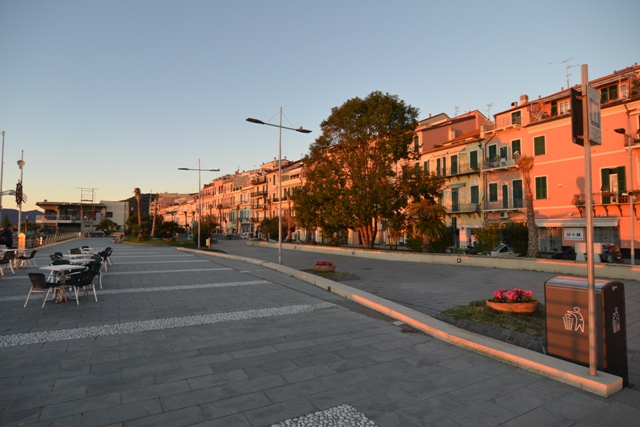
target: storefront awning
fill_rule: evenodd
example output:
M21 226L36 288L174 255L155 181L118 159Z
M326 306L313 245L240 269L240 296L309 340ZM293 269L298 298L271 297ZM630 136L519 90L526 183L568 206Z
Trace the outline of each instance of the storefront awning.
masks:
M556 228L561 227L565 228L570 227L586 227L586 218L547 218L545 219L536 219L535 222L537 227L550 228ZM608 218L594 218L594 227L618 227L619 218Z

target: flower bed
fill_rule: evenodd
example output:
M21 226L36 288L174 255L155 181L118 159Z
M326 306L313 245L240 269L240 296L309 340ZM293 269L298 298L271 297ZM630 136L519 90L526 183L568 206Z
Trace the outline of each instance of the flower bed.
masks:
M334 272L336 267L333 262L326 260L320 260L316 262L317 263L313 266L313 270L317 272Z
M532 290L522 290L518 288L514 288L513 290L506 290L501 289L494 293L494 297L486 301L487 308L488 307L498 311L518 313L530 315L535 312L537 308L538 302L533 296Z

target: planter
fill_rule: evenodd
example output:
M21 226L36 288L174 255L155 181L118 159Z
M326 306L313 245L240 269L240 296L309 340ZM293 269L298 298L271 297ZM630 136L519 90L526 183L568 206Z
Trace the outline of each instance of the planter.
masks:
M332 272L335 270L336 266L334 265L314 265L313 268L314 271L319 272L327 273L328 272Z
M519 303L498 303L487 300L486 302L486 306L497 311L518 313L522 314L529 315L533 314L536 310L538 305L538 301L525 302Z

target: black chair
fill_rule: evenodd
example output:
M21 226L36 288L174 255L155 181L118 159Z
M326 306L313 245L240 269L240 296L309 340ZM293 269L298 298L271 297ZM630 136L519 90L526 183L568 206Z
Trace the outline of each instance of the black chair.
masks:
M28 255L25 253L20 254L17 258L21 262L21 266L26 264L30 267L37 267L37 265L34 259L35 256L37 252L35 249L30 251L32 252Z
M99 274L99 272L86 270L78 274L66 276L65 280L64 285L73 289L75 294L77 304L79 304L78 295L78 291L80 290L84 291L85 297L89 288L93 290L95 300L97 303L97 296L95 286L93 282L95 278L95 276Z
M103 288L102 284L102 280L103 274L101 270L102 264L100 261L93 261L86 264L86 266L87 270L92 271L96 271L99 275L99 280L100 288L101 290Z
M28 276L31 281L32 287L29 293L25 302L24 307L25 308L32 293L42 293L44 298L43 304L41 308L43 308L47 301L50 294L52 290L53 292L51 299L54 300L57 292L61 293L60 294L59 299L66 298L63 289L60 288L58 284L54 283L47 283L44 273L29 273Z
M70 255L71 254L82 254L82 252L80 248L73 248L68 251Z
M14 251L6 251L3 256L0 260L0 275L4 277L4 269L8 267L11 271L14 275L15 273L12 263L13 265L13 260L15 259L15 255Z

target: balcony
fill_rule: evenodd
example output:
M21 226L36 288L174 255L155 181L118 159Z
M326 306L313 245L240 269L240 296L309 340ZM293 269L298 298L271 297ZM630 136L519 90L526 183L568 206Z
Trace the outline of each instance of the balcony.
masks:
M497 211L514 210L518 210L524 207L524 199L520 198L516 198L516 199L496 201L485 201L484 206L484 211Z
M480 213L480 203L454 203L449 206L445 206L450 214L455 213Z
M256 177L252 179L250 181L252 185L257 185L267 183L267 178L266 176L262 176L260 177Z
M609 216L609 207L616 207L621 216L622 212L622 206L627 205L640 199L640 191L638 190L633 191L633 200L630 201L630 197L628 192L614 192L608 191L593 193L592 200L592 204L593 208L600 207L604 208L606 215ZM586 198L584 194L575 194L572 199L571 203L577 207L582 216L586 201L585 203Z
M495 124L483 124L481 128L482 132L486 134L491 134L503 130L514 128L520 128L522 119L521 117L504 116L496 118Z
M480 168L478 164L461 163L461 164L454 166L452 164L448 172L445 176L456 176L476 173L480 173Z
M517 166L517 158L513 158L509 159L505 158L496 158L492 159L485 159L483 163L483 170L499 169L503 169L516 168Z
M252 198L257 197L266 197L268 193L265 189L264 191L259 191L251 192L251 196Z

